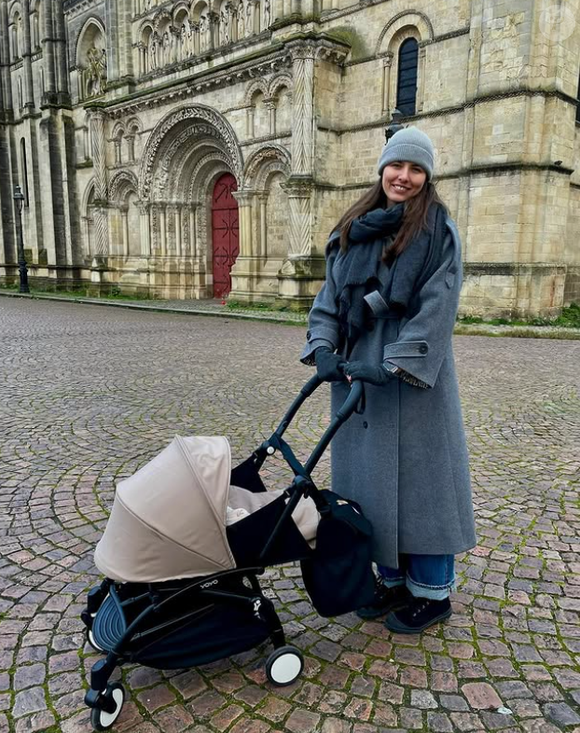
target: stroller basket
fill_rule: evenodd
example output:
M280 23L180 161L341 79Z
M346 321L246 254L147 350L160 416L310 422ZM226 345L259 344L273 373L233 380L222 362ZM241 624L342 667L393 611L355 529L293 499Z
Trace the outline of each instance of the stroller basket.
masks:
M95 552L95 564L108 577L90 593L81 617L87 627L87 642L107 655L91 669L91 684L85 698L95 730L110 729L120 713L125 696L121 684L108 682L116 666L130 661L166 670L200 665L245 651L270 638L275 648L266 663L266 674L273 685L291 684L303 668L302 652L286 644L283 629L272 602L263 594L258 578L266 566L300 560L305 583L315 606L327 616L353 609L326 603L327 589L319 592L313 587L329 578L335 590L345 585L333 575L333 561L349 575L363 606L364 594L374 590L370 559L370 527L357 506L316 489L310 475L337 430L355 410L364 397L362 382L355 382L342 408L337 413L303 466L282 436L301 406L322 382L314 376L302 389L273 434L247 460L232 470L229 446L225 438L176 438L171 445L134 475L119 485L106 530ZM266 459L278 449L295 475L288 489L278 492L267 491L259 472ZM248 515L231 524L225 521L232 497L252 508ZM360 576L352 573L351 562L354 551L359 553ZM317 547L312 550L309 532L316 536Z

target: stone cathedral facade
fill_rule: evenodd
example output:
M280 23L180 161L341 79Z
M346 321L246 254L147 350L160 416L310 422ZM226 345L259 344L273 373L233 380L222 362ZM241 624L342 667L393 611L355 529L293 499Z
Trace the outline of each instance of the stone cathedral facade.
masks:
M55 289L89 283L94 291L116 289L168 298L208 298L227 295L238 300L307 306L323 282L325 239L342 212L375 180L377 159L393 109L400 108L403 124L416 124L429 134L438 148L437 186L461 229L466 274L461 307L468 314L550 315L580 297L580 116L578 110L580 55L580 0L235 0L0 0L0 282L15 282L18 275L14 185L22 186L24 245L32 281Z

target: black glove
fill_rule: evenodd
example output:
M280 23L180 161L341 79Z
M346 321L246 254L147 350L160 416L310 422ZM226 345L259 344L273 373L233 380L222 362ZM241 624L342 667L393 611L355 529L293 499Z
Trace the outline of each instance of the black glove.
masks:
M378 386L382 386L391 380L395 376L382 365L374 366L361 361L347 362L344 366L344 373L353 379L357 379Z
M343 381L345 377L341 367L347 362L339 355L334 353L327 347L318 347L315 352L315 362L318 376L321 380L330 382L339 381Z

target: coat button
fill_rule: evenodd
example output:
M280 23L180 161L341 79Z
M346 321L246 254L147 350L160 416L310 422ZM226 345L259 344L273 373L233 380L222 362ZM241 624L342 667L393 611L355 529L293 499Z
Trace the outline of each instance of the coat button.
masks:
M428 352L428 348L427 344L421 344L419 347L419 351L421 354L425 354Z
M309 329L306 334L306 338L308 342L309 341L311 337L311 332Z
M366 429L368 428L368 423L369 422L365 421L363 423L363 428Z

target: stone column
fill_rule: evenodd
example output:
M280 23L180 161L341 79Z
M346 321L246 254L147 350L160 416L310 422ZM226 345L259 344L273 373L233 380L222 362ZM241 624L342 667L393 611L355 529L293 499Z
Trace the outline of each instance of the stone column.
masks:
M416 97L416 113L421 113L423 110L425 98L425 78L426 56L426 50L425 46L419 45L418 64L418 85Z
M151 240L149 206L147 203L141 202L139 206L140 218L141 249L141 254L148 257L151 255Z
M56 93L56 75L54 51L54 34L53 29L52 6L49 2L43 5L43 30L42 28L43 37L41 42L43 53L42 55L45 73L44 77L45 83L45 94L50 98Z
M6 0L1 0L0 5L0 97L1 107L4 111L12 109L12 87L10 75L9 43L8 28L8 8Z
M105 26L107 30L107 78L109 81L119 79L119 40L123 38L124 24L123 11L119 12L119 5L129 5L128 0L122 3L118 3L117 0L105 0Z
M93 166L95 185L95 255L102 258L106 256L108 252L107 202L106 163L105 114L103 110L96 108L91 111L90 118Z
M324 260L313 253L313 222L312 201L314 190L314 77L316 48L313 43L300 41L291 44L294 83L293 96L291 175L282 187L288 195L289 215L289 254L278 275L278 295L285 302L301 307L310 305L314 292L318 289L324 268Z
M120 210L122 222L122 236L123 252L123 256L128 257L129 255L129 238L128 215L128 209L125 207Z
M24 70L24 107L31 111L34 107L34 95L31 56L32 54L30 28L30 4L29 0L22 0L23 30L23 45L22 54Z
M293 101L292 170L292 175L307 176L312 175L313 157L313 133L314 117L313 113L314 91L314 69L316 49L314 44L298 42L291 45L293 64L292 70L294 79Z
M390 98L390 82L393 54L392 53L383 59L382 97L382 113L385 114L389 112Z
M259 253L259 230L255 225L260 212L256 210L256 192L243 190L232 193L239 205L239 240L240 250L239 255L231 270L232 284L231 297L242 302L252 302L254 298L253 293L255 293L262 265Z
M166 257L168 254L167 239L166 216L166 208L165 204L159 204L159 220L160 238L160 242L161 256Z
M281 186L288 196L289 212L289 259L293 259L310 256L312 249L311 204L311 197L314 183L310 180L296 180L291 178Z
M57 0L54 4L54 20L55 56L56 90L59 96L59 104L67 104L69 97L69 79L66 54L67 54L66 43L66 36L63 3Z
M252 240L252 215L254 192L244 190L231 193L238 202L239 208L239 247L240 257L250 257L255 254L254 249L254 244Z
M200 38L200 24L197 22L192 22L191 24L192 40L191 38L192 51L192 55L196 56L200 54L201 47Z
M209 31L209 48L206 50L213 50L219 46L219 14L212 12L208 13Z
M263 262L267 257L267 211L268 191L263 191L258 194L257 197L259 204L259 241L258 254Z
M182 248L182 226L181 205L176 205L174 209L175 227L175 253L177 257L181 257L183 253Z
M246 121L246 135L249 139L254 137L254 129L255 107L251 106L247 108Z
M291 175L286 184L290 208L290 244L289 257L310 257L312 245L311 206L314 153L314 138L313 134L314 118L313 109L315 48L313 44L305 43L295 43L292 48L294 85L293 93L292 144L292 162Z
M197 230L197 204L192 204L189 211L190 243L192 257L197 258L199 255L198 239Z
M271 99L264 101L265 108L269 111L269 130L270 134L276 134L276 110L275 101Z

